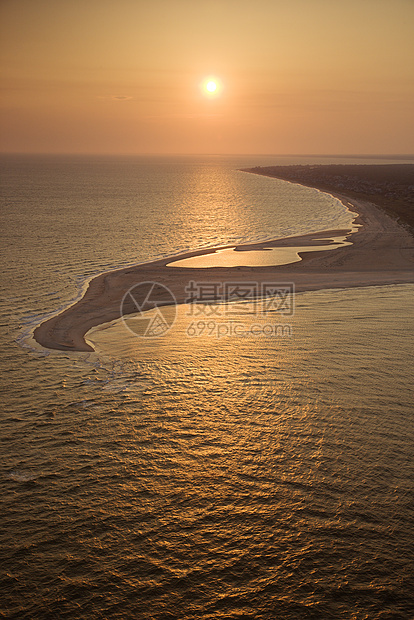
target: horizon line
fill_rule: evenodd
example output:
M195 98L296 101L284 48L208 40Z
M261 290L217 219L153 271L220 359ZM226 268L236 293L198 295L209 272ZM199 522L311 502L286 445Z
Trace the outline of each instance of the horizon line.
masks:
M367 158L374 159L397 158L414 159L414 153L315 153L213 153L209 152L203 153L191 152L187 153L171 152L161 152L157 153L153 152L144 153L118 152L78 152L70 151L66 152L62 151L0 151L0 156L16 155L35 156L92 156L96 157L100 156L105 157L111 156L128 157L195 157L199 156L220 157L299 157L317 157L356 158Z

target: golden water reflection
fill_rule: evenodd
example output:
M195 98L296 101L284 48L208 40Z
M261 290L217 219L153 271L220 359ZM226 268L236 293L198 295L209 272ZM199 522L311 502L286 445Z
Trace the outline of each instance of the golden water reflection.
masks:
M352 243L345 241L345 237L337 237L329 240L331 244L272 248L264 248L261 250L236 250L235 247L217 250L213 253L201 255L170 262L166 266L171 267L200 268L223 267L248 266L246 267L263 266L272 266L289 264L302 260L298 253L333 250Z
M171 313L178 311L172 328L160 338L139 338L119 320L88 331L88 339L96 349L96 356L108 367L117 367L113 380L123 386L127 393L151 394L157 406L177 406L187 409L190 404L209 409L234 406L247 412L270 411L289 411L323 403L347 409L365 407L376 410L379 401L392 404L407 383L407 361L402 352L396 357L388 349L390 333L394 338L401 338L411 312L407 286L300 293L296 295L294 315L284 315L277 312L261 313L261 301L254 312L249 310L249 304L231 303L207 307L203 315L195 305L182 305L164 310ZM383 360L391 358L396 371L391 377L384 367Z

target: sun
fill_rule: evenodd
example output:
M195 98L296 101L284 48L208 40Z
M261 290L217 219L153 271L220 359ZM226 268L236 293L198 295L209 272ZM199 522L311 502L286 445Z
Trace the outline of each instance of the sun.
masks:
M222 87L219 79L215 77L209 77L204 79L201 85L202 92L209 97L215 97L219 95Z
M206 83L206 90L211 93L215 92L217 89L217 84L215 81L211 80Z

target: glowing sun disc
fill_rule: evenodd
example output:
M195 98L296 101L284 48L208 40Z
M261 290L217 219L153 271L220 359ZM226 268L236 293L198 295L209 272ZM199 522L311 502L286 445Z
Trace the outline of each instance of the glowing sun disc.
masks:
M211 93L214 93L217 89L217 83L211 80L206 83L206 90Z
M213 99L221 95L222 93L222 83L220 79L213 75L205 76L203 80L199 84L199 86L203 95Z

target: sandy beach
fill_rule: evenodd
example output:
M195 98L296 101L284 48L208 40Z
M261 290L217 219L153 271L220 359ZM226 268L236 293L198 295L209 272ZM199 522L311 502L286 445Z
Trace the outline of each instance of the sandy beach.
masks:
M178 303L184 303L189 298L185 288L191 280L206 283L278 282L282 283L293 282L296 292L316 290L412 283L414 262L414 239L408 230L372 203L360 200L349 200L347 196L334 192L329 192L339 199L358 215L354 221L358 226L353 229L328 231L278 239L259 243L236 246L237 251L259 250L267 248L329 245L329 237L345 236L353 244L329 251L308 251L300 255L303 260L291 264L274 266L193 268L166 266L177 260L214 252L217 248L192 252L102 274L92 279L82 299L59 314L45 321L34 330L34 339L44 347L68 351L93 351L85 340L85 335L92 327L120 318L121 301L128 290L139 283L149 281L158 283L170 289ZM172 303L166 296L165 304Z

